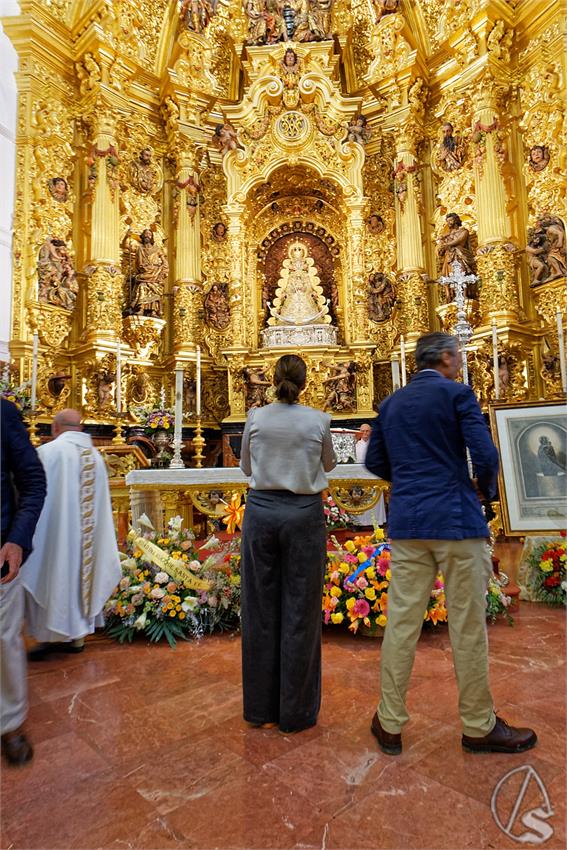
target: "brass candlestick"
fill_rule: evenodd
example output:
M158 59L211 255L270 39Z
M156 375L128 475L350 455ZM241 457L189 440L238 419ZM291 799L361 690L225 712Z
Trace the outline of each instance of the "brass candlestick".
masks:
M124 439L122 431L125 423L126 414L122 413L116 413L115 416L116 421L114 425L115 429L115 435L112 440L112 445L125 445L126 443Z
M196 468L202 468L203 466L204 455L202 451L205 445L205 441L202 436L201 419L200 415L196 418L195 433L192 441L195 448L194 457Z
M38 414L36 410L31 410L29 413L29 423L28 430L31 442L34 447L40 446L41 441L37 431L37 424Z

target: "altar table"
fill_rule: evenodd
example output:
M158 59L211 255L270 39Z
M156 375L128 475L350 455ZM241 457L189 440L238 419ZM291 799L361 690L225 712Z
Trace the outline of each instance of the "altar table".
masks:
M193 527L193 512L195 508L210 519L218 519L224 514L225 506L236 492L245 495L248 488L248 479L239 468L222 467L197 469L139 469L128 472L125 485L129 488L132 523L136 527L141 514L146 514L157 531L163 530L170 518L178 515L182 517L186 527ZM330 492L337 504L349 513L356 514L362 513L374 507L383 492L389 488L389 483L377 478L361 464L339 464L328 476Z

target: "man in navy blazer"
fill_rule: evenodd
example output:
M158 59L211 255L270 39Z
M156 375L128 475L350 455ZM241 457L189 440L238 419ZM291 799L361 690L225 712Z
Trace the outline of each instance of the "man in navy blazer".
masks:
M485 593L492 566L487 540L489 532L479 500L495 497L499 457L471 387L455 381L461 364L457 338L445 333L430 333L418 339L415 356L418 372L409 385L392 394L381 404L373 428L365 464L371 472L392 483L388 529L392 544L392 577L388 594L388 617L381 657L381 699L371 729L384 753L397 754L402 750L401 729L409 718L406 709L406 693L424 615L437 572L443 571L453 660L459 689L459 707L463 728L462 744L465 749L476 752L520 752L534 746L538 736L530 729L515 729L495 715L488 680L488 654Z
M1 431L1 534L0 563L3 567L0 583L0 637L1 659L0 714L1 750L8 763L15 765L23 764L32 758L33 750L21 728L27 713L26 655L22 634L24 611L24 589L18 577L21 566L31 551L34 532L42 509L46 493L46 479L43 466L30 440L15 405L1 397L0 401Z

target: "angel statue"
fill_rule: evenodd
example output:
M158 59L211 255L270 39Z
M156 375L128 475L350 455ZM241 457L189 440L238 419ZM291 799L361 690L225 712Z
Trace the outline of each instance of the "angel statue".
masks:
M241 147L237 137L237 132L230 122L224 122L226 123L216 125L211 141L220 151L223 156L228 153Z

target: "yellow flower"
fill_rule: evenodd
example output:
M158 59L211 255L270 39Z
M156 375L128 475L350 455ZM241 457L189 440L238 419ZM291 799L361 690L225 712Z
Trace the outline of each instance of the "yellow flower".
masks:
M353 541L349 540L345 543L344 547L349 553L353 553L355 550L355 545Z
M339 565L338 569L340 573L346 574L350 572L350 568L348 564L345 562L341 562Z
M355 604L356 600L352 597L346 601L346 604L347 610L351 611L353 608Z
M376 598L376 592L374 588L373 587L369 587L365 589L365 597L369 600L375 600Z
M185 562L189 561L188 560L188 555L185 553L184 552L181 556L181 559Z
M137 559L141 557L142 556L142 552L138 549L135 549L133 553L133 557Z
M544 561L541 561L540 566L541 570L545 572L551 572L553 569L553 565L552 561L548 560Z
M386 625L387 621L387 619L386 615L382 614L380 614L376 619L376 621L377 625L382 627Z
M159 426L158 425L157 421L154 420L151 424L150 428L155 429Z
M386 572L385 577L388 582L391 581L391 570L388 568Z
M175 617L176 613L175 610L171 610L169 613L170 618L171 617Z
M330 591L330 595L338 598L342 595L342 591L341 587L333 586Z
M186 615L185 612L181 611L178 615L178 618L181 620L185 619Z
M363 552L359 552L357 555L359 563L364 563L367 559L367 555Z
M374 536L375 540L380 541L384 539L384 533L383 529L379 528L374 532Z
M365 570L365 574L368 579L370 580L374 580L376 578L376 574L374 568L370 567Z
M339 624L344 620L344 616L343 614L339 612L340 613L335 613L331 614L331 620L333 624Z

